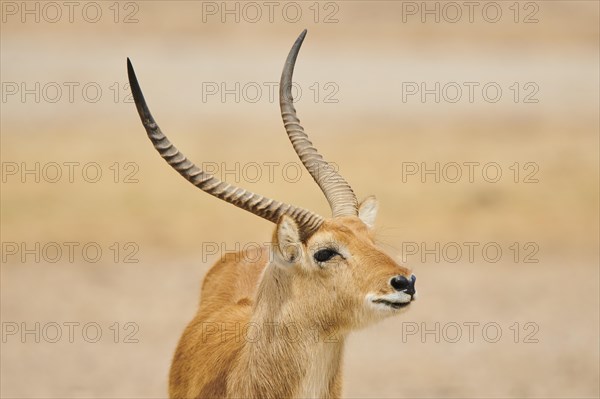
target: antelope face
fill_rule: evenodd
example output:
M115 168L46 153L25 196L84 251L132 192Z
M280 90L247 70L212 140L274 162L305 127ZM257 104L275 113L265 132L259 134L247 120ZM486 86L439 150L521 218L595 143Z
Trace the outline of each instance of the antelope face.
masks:
M293 220L284 217L278 225L275 239L279 248L280 266L292 273L290 295L296 296L311 309L312 316L343 329L349 329L361 327L385 317L403 312L416 297L415 284L415 277L408 268L401 266L378 247L374 239L373 227L377 209L377 201L373 196L361 203L358 216L346 216L325 220L319 229L303 243L299 240L301 236Z

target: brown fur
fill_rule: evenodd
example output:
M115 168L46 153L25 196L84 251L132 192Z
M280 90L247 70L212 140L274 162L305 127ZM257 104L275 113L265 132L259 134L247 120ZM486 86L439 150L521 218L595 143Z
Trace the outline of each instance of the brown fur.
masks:
M177 348L171 368L169 393L172 398L280 398L307 397L338 398L341 394L341 363L345 337L352 330L401 311L375 308L366 303L365 296L369 294L384 295L393 292L388 280L397 275L411 276L410 270L400 266L376 246L371 229L356 216L328 220L305 242L300 242L296 224L289 217L283 217L277 225L271 247L265 247L252 253L226 255L211 268L203 283L199 311L185 330ZM325 245L337 247L346 258L339 256L321 265L313 260L314 249ZM298 244L296 252L283 250L282 242Z

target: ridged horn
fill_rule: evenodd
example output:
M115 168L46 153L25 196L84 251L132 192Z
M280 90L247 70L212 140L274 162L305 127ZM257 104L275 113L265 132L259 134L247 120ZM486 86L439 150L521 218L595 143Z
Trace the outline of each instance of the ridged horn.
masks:
M306 28L296 40L289 53L284 66L280 82L280 102L281 114L287 134L299 158L321 189L328 201L334 218L341 216L358 214L358 201L351 187L341 175L319 154L301 125L296 113L291 92L293 71L298 53L307 32Z
M220 199L272 222L277 223L280 217L285 214L295 220L301 232L303 240L311 236L319 227L324 222L322 217L310 211L264 197L224 182L210 174L206 173L183 155L168 139L162 132L151 114L147 105L135 74L132 64L128 57L127 64L129 82L138 113L150 139L162 158L182 176L196 187Z

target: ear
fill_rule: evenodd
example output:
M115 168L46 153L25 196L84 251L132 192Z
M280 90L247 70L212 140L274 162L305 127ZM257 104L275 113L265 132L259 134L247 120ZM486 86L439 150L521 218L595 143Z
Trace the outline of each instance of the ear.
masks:
M297 225L293 219L286 215L283 215L280 219L278 223L276 232L278 252L286 262L293 263L298 260L301 255L301 248L302 244L300 238L300 233Z
M374 196L370 196L363 200L359 206L359 218L370 228L374 228L375 225L375 221L378 209L378 201Z

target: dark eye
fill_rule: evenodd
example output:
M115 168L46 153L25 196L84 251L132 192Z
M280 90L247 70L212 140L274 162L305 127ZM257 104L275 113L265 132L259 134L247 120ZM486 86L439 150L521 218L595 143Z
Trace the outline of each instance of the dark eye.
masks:
M329 260L338 254L335 250L329 249L321 249L314 254L314 259L318 262L325 262Z

